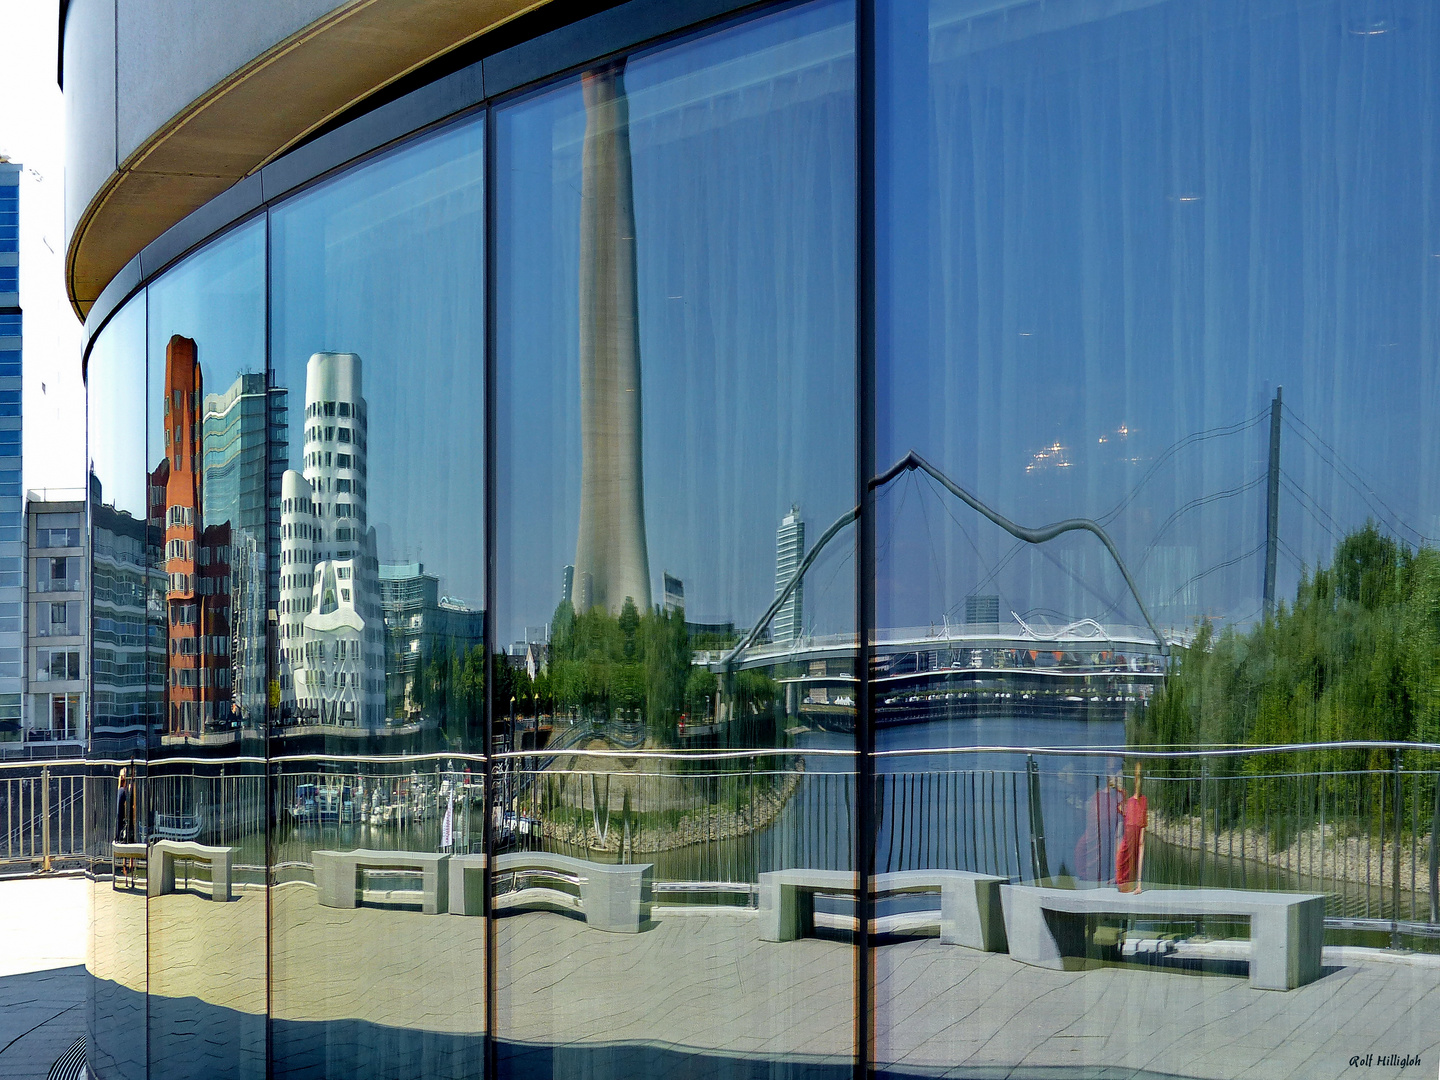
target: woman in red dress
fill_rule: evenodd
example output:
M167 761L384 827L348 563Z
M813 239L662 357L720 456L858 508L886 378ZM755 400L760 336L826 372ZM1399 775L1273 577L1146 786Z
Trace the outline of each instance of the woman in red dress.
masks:
M1122 892L1140 892L1140 878L1143 867L1144 831L1148 822L1147 803L1141 792L1141 766L1136 762L1134 774L1134 792L1128 799L1124 797L1123 780L1115 780L1111 782L1123 798L1119 810L1123 822L1121 839L1116 855L1116 876L1117 888Z

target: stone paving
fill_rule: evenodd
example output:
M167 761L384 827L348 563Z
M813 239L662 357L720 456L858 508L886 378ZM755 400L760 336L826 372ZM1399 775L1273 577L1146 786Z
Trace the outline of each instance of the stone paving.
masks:
M78 877L0 880L0 1078L44 1078L52 1065L85 1031L86 976L84 967L87 918L86 882Z
M1206 973L1135 965L1066 972L1026 967L1007 958L919 938L889 942L877 950L877 1050L894 1076L1299 1078L1433 1076L1440 1050L1440 964L1327 949L1327 971L1319 981L1290 992L1253 990L1240 963L1212 963ZM759 942L754 912L693 910L663 914L640 935L606 934L558 912L533 911L501 917L495 925L497 1050L509 1076L847 1076L852 1044L853 951L835 935L780 944ZM483 920L367 906L351 910L321 908L311 886L295 883L272 889L274 972L271 1034L283 1076L476 1076L483 1056L485 927ZM192 1075L201 1058L213 1064L204 1075L263 1076L265 895L244 892L234 904L216 904L194 893L160 898L150 906L150 1027L153 1076ZM96 905L132 935L124 948L96 944L97 968L109 969L121 1010L142 1000L146 966L134 964L134 943L145 940L144 896L112 891L102 882ZM1419 1055L1422 1065L1403 1069L1377 1064L1382 1054ZM1350 1058L1374 1054L1370 1068L1351 1069Z

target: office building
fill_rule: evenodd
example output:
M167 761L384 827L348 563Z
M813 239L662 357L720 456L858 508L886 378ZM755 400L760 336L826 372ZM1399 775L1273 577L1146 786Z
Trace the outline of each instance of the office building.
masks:
M165 619L167 631L166 736L179 739L201 737L210 731L232 725L233 707L230 569L232 524L227 520L212 524L206 521L201 470L203 377L194 340L175 335L166 346L163 415L165 458L152 474L152 490L157 496L163 489L163 504L154 501L152 508L162 513L157 526L163 530L166 583Z
M87 598L91 591L88 579L89 555L85 524L85 502L78 491L73 499L61 500L56 492L44 492L45 498L32 497L26 501L31 620L26 649L27 683L26 740L32 742L71 743L70 752L75 754L86 740L87 680L91 659L90 620L86 618Z
M662 575L663 587L663 610L668 614L677 611L683 611L685 607L684 582L667 571Z
M288 427L287 390L267 387L265 374L242 374L223 394L206 394L202 410L202 498L207 522L230 524L231 610L230 649L234 702L238 716L258 720L265 707L267 663L267 505L279 500L279 472L269 464L288 461Z
M168 673L163 618L149 618L147 598L155 598L155 608L161 609L166 581L158 543L147 542L147 522L107 503L99 481L92 476L90 492L91 545L90 576L91 625L90 678L90 746L99 753L125 753L144 749L160 735L165 683Z
M965 623L970 625L981 624L998 624L1000 617L1000 607L998 595L990 594L973 594L965 598Z
M425 572L422 563L380 564L379 583L386 637L385 675L388 718L404 718L420 711L415 701L414 681L421 664L437 658L460 659L483 642L483 613L441 596L439 578Z
M0 158L0 743L19 740L23 721L25 622L26 595L25 574L24 498L22 492L22 375L24 315L21 309L19 223L21 165Z

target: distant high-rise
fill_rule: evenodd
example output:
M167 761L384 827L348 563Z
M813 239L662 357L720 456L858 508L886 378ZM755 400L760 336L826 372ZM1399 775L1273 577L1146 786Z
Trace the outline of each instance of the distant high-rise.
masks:
M384 652L385 638L374 530L368 526L368 408L362 392L362 361L355 353L313 353L307 365L302 472L288 470L282 475L279 586L279 639L282 709L297 718L344 726L377 727L384 723L386 696Z
M575 568L573 564L568 564L563 568L562 579L562 603L573 605L574 601L574 578Z
M484 612L439 595L439 578L426 572L420 562L384 564L379 567L379 583L386 637L387 715L396 718L407 717L415 706L415 677L420 664L437 655L459 659L482 644Z
M596 606L618 615L628 596L641 611L652 606L643 502L641 385L636 288L635 227L627 102L621 61L587 72L581 79L586 121L582 153L579 271L580 381L582 461L581 503L572 601L580 612Z
M782 520L777 532L776 581L776 596L778 597L797 570L805 554L805 529L798 505L792 504L791 510ZM803 627L803 581L797 584L772 620L772 638L777 641L787 641L800 637Z
M23 655L25 649L26 559L24 496L22 489L22 315L19 292L19 188L22 169L19 164L0 160L0 739L17 737L22 724L22 704L25 687Z
M973 625L980 624L999 624L999 594L973 594L965 598L965 623Z
M663 592L663 607L666 614L684 610L685 604L684 584L682 580L672 575L667 571L662 574Z
M244 717L259 717L265 706L266 659L267 503L280 497L279 477L268 464L288 460L287 390L267 387L265 374L243 374L222 394L205 395L202 413L202 497L207 523L229 522L231 526L231 566L233 574L231 655L235 701Z
M163 611L164 576L160 563L158 530L151 530L144 519L106 504L100 482L92 471L90 478L91 569L93 638L90 659L91 718L90 731L92 746L110 751L146 746L159 731L158 713L164 702L163 683L167 674Z

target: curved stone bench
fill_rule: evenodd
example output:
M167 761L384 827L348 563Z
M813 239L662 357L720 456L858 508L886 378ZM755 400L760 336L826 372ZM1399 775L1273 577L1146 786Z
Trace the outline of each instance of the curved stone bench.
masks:
M134 863L141 862L146 863L147 883L149 875L148 864L149 846L142 842L112 842L112 890L121 876L119 866L122 861L127 860L132 864L128 876L130 880L128 887L134 887Z
M208 846L192 841L160 840L153 842L147 862L147 895L153 897L175 892L175 863L182 859L209 864L211 873L211 899L218 902L228 902L232 899L231 876L234 849L228 846Z
M638 933L650 919L652 904L653 864L602 864L545 852L513 852L495 857L494 868L495 874L536 872L558 876L579 886L579 907L588 925L611 932ZM544 890L557 893L573 905L573 897L561 890Z
M422 880L422 911L428 915L448 910L449 876L446 865L452 856L440 853L365 849L357 849L345 852L320 850L312 851L312 862L319 903L323 906L338 908L354 908L358 906L360 887L359 875L366 870L411 870L420 873Z
M910 870L875 875L870 888L874 896L939 891L941 903L939 918L941 942L988 951L1006 951L1006 937L999 890L1006 878L956 870ZM796 868L760 874L761 940L790 941L814 932L814 898L817 893L858 896L858 875L852 872Z
M486 855L482 854L451 855L448 864L448 909L451 914L467 916L481 916L484 910L484 870L486 863Z
M1037 966L1064 970L1067 956L1083 948L1085 919L1099 915L1139 916L1183 920L1210 915L1249 918L1251 931L1250 983L1259 989L1289 990L1316 980L1321 973L1325 896L1224 889L1151 889L1136 893L1122 893L1115 889L1070 890L1007 884L1001 891L1010 954L1018 961Z

